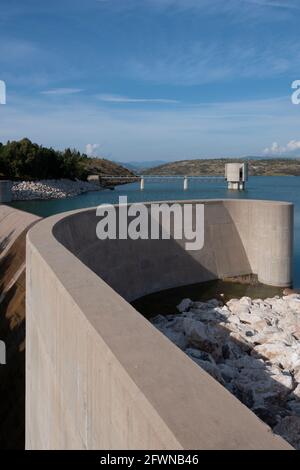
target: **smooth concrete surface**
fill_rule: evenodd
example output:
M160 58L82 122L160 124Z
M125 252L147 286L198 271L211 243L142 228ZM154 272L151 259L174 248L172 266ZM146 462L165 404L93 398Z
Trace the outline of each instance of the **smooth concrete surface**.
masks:
M25 232L41 218L37 216L5 205L0 204L0 283L0 308L7 294L13 292L15 286L19 279L25 272Z
M141 177L140 182L140 190L144 190L145 184L145 182L144 177Z
M95 175L91 174L93 175L88 175L87 180L88 181L92 183L99 184L100 186L100 175Z
M17 209L4 204L0 204L0 257L5 255L22 232L32 224L41 218L27 212L21 211Z
M271 269L267 263L287 263L285 275L290 270L291 242L292 205L271 202L226 200L222 201L205 201L206 237L203 253L186 252L180 242L172 240L104 241L97 240L95 230L98 219L94 208L62 214L43 220L30 230L27 238L26 363L26 449L290 449L290 445L276 435L247 408L158 331L127 302L152 291L226 275L248 273L253 269L261 269L264 275L269 276ZM257 231L260 235L256 244L252 237ZM255 227L249 226L256 217L260 217ZM269 256L264 243L269 236Z
M204 248L197 251L186 251L184 247L186 240L111 240L99 241L96 236L96 225L100 219L94 216L94 210L77 212L67 218L63 217L54 227L54 233L58 240L63 244L120 294L130 301L149 293L175 286L252 273L257 274L260 281L267 284L285 287L292 286L293 218L293 204L246 200L203 201L205 205L204 236Z
M0 180L0 204L11 202L12 198L12 192L11 190L12 186L12 182L8 180Z

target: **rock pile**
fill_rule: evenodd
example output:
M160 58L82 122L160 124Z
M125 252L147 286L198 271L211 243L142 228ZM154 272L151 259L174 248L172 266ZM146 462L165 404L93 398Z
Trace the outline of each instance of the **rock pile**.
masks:
M214 299L207 302L193 302L189 299L184 299L177 307L179 313L165 316L158 315L152 319L152 323L194 361L224 386L263 420L272 427L274 432L282 436L296 448L300 449L300 294L292 294L287 296L252 300L248 297L231 300L224 305Z
M61 199L78 195L90 191L97 191L103 189L98 185L100 184L77 180L74 181L66 179L61 179L57 180L50 180L28 181L17 182L12 185L12 194L13 200L22 200L45 199Z

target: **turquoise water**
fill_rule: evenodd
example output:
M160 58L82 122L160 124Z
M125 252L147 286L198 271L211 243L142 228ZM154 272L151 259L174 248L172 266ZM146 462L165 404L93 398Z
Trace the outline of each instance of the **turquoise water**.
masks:
M91 192L72 198L62 200L40 201L28 201L16 202L12 204L14 207L34 213L43 217L49 216L61 212L82 208L96 206L103 203L117 203L120 195L127 195L129 202L137 202L155 200L209 199L212 198L241 198L254 199L277 200L293 202L295 205L295 236L294 259L294 286L300 288L300 177L295 177L285 176L283 177L250 177L247 186L246 190L242 192L228 191L224 183L206 183L190 180L188 191L183 191L183 180L173 182L159 183L153 183L145 181L145 187L144 191L140 191L138 183L130 184L116 187L115 190L105 190L97 192Z

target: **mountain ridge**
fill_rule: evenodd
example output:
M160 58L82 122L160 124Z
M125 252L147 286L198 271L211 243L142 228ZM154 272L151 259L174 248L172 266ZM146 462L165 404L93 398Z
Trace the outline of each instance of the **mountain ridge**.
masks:
M228 163L247 160L249 167L249 175L256 176L300 176L300 159L298 158L291 159L283 158L264 158L260 159L250 158L243 158L239 159L233 158L221 158L217 159L202 159L184 160L172 162L150 168L144 171L144 175L148 175L171 176L175 175L198 176L223 176L224 172L225 164Z

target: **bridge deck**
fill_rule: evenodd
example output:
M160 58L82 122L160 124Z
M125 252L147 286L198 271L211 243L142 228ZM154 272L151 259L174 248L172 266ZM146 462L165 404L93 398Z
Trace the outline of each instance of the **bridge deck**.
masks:
M99 180L112 180L117 181L115 180L130 181L149 181L158 183L162 181L180 181L180 180L184 181L188 180L189 181L196 181L202 183L225 183L226 181L224 177L214 176L179 176L181 175L167 176L150 175L144 176L140 175L136 176L116 176L110 175L112 176L99 176Z

